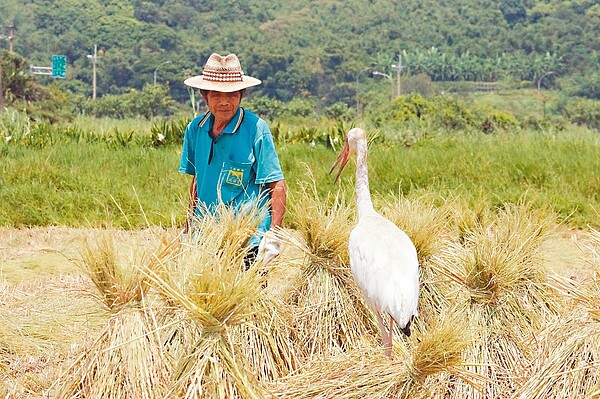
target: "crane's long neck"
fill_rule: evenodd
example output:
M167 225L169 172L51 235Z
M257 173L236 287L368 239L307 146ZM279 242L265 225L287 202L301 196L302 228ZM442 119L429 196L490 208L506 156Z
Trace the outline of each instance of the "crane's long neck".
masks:
M356 187L356 196L359 219L374 211L373 205L371 200L368 177L367 154L367 144L366 140L359 140L357 143L357 156L356 179L355 185Z

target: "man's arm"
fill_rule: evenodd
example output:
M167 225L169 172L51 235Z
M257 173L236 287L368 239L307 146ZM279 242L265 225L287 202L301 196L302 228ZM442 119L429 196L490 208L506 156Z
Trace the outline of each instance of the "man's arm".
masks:
M280 180L275 182L269 183L270 194L271 198L271 228L277 227L281 227L283 218L286 211L286 199L287 187L284 180Z
M190 228L193 216L194 215L198 200L197 195L197 191L196 178L194 174L191 182L189 192L189 206L185 223L184 229L184 233L188 233Z

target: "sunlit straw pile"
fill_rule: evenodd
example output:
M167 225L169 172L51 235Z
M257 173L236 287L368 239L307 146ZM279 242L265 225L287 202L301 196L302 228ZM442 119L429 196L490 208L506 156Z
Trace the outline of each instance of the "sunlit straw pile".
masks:
M243 259L247 252L245 245L256 227L257 210L236 214L226 207L221 207L212 215L208 214L194 221L194 229L178 256L161 263L156 271L146 270L148 277L163 299L178 315L165 335L170 343L178 340L177 349L166 347L174 361L173 381L167 396L189 398L261 398L267 395L262 382L289 373L295 361L295 357L287 326L276 303L265 295L265 269L260 262L244 272Z
M371 313L367 308L355 283L349 266L348 249L348 241L355 211L338 196L321 200L318 196L314 180L311 175L312 184L306 184L294 202L290 212L293 216L293 227L300 238L293 236L287 237L287 241L302 249L305 254L305 260L301 267L301 271L288 301L294 306L293 323L297 334L294 339L306 357L337 353L357 346L367 338L377 339L378 327Z
M194 221L194 230L186 238L160 236L156 247L128 257L117 251L113 234L91 238L81 253L81 263L105 312L95 321L107 322L104 329L48 391L58 398L314 398L318 399L431 398L600 398L600 232L591 228L592 278L584 281L549 274L542 265L542 245L553 222L552 217L523 203L491 211L480 205L467 207L431 196L414 199L395 198L381 205L382 212L410 235L418 248L422 274L419 313L410 339L395 331L392 359L383 356L378 328L357 289L348 264L348 238L355 219L354 210L337 195L319 199L313 178L300 192L293 193L289 213L291 228L280 233L281 238L299 254L298 259L288 257L285 252L268 265L260 260L248 271L244 271L246 244L255 230L259 214L257 208L236 214L225 206ZM0 397L16 397L33 391L34 379L26 383L12 344L30 345L22 326L11 322L9 298L17 295L0 282L0 344Z
M400 196L384 202L381 208L381 213L406 233L411 239L416 248L419 259L421 263L442 249L452 237L454 228L451 223L452 209L452 202L441 198L437 198L431 195L409 200Z
M95 342L87 349L58 382L60 398L122 398L126 397L147 398L163 397L164 390L170 378L168 368L163 356L164 352L153 320L153 316L146 305L147 282L136 263L149 265L153 260L143 257L125 262L118 257L112 237L109 232L94 244L87 244L82 253L82 265L97 289L98 298L111 314L105 329Z
M0 314L0 325L3 325L0 329L0 397L9 397L9 395L15 391L16 382L12 376L15 372L11 365L11 359L13 356L13 351L12 347L13 343L18 337L14 332L16 327L12 325L10 318L5 316L4 307L4 298L6 295L8 287L2 279L0 274L0 307L3 311Z
M455 379L467 379L472 385L478 382L471 380L471 376L462 369L462 353L469 341L468 331L464 329L459 320L453 312L449 312L427 328L424 334L413 334L407 347L403 344L397 345L392 361L384 356L380 348L373 347L369 348L363 347L348 350L345 354L316 358L307 364L295 374L279 381L273 390L277 398L315 399L388 398L430 398L439 387L431 386L427 381L430 376L440 373L445 373Z
M537 356L532 346L525 342L533 333L547 324L548 320L558 314L560 307L556 297L550 294L546 285L546 273L541 265L540 245L544 240L550 225L550 218L543 213L536 212L527 205L520 204L499 209L495 218L490 218L488 222L476 223L470 231L465 231L461 243L452 243L432 259L432 267L435 273L447 279L451 283L446 294L448 300L461 308L465 319L465 327L477 332L479 336L466 351L466 362L474 364L468 370L490 379L483 392L478 392L468 385L457 383L454 390L454 397L495 397L505 395L516 390L518 384L513 375L514 370L518 370Z
M525 382L515 397L524 398L538 397L551 398L573 398L577 397L600 398L600 232L591 228L592 243L590 248L594 257L590 266L593 271L592 278L580 284L575 280L554 274L549 284L566 299L564 312L551 323L529 343L537 349L538 355L529 368L523 371Z

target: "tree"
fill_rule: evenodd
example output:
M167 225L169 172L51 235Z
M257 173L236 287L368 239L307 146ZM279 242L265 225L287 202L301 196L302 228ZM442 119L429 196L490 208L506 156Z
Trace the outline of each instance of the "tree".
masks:
M4 50L0 50L0 63L2 63L1 71L2 75L1 79L2 83L2 95L5 103L10 104L19 101L38 101L48 97L47 91L37 82L33 76L26 72L28 68L29 64L26 59L13 52L9 52Z

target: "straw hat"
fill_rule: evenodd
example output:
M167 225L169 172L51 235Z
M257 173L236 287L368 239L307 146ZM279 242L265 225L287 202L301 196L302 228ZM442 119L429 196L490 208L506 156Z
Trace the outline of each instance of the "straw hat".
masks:
M199 89L223 92L232 92L261 84L261 80L248 76L244 75L238 57L234 54L230 54L225 57L213 52L206 63L203 70L203 74L186 79L183 84Z

